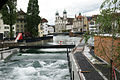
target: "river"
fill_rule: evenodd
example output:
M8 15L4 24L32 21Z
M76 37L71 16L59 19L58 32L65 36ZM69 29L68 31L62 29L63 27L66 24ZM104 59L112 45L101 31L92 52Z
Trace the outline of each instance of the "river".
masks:
M10 61L6 62L1 62L0 65L0 80L70 80L70 77L68 64L66 51L68 51L65 49L35 49L34 52L31 53L29 49L29 52L21 53L16 54L16 55L11 57ZM53 42L46 43L48 44L46 45L50 45L59 44L61 45L66 44L78 44L80 40L80 38L78 37L61 36L60 36L54 36L53 38Z

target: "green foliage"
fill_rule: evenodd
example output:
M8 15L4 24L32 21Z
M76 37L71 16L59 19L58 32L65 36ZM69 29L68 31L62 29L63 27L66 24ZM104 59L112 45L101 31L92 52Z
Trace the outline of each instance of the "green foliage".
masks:
M26 31L30 33L32 36L33 37L39 36L38 35L38 24L40 23L41 19L39 15L39 9L38 0L29 0L27 11L26 20L27 24L25 25Z
M98 23L100 27L99 28L100 33L110 33L112 29L112 15L111 15L109 10L102 10L101 13L101 15L99 15L96 21L97 25Z
M115 44L114 46L115 39L117 39L117 38L120 34L120 12L119 14L120 6L120 0L104 0L103 4L101 6L101 13L97 18L96 22L97 22L98 25L99 23L99 30L100 32L98 34L106 33L111 34L112 38L110 49L110 57L108 57L106 52L105 50L109 48L104 49L106 48L103 46L102 47L102 51L104 52L100 52L106 55L111 61L112 58L113 62L113 63L119 61L120 61L120 48L118 45L117 48ZM100 42L101 44L103 43L101 42ZM114 67L116 67L115 65ZM116 53L118 54L115 54ZM117 59L114 59L115 58Z
M115 11L120 9L120 1L118 0L104 0L104 1L101 6L100 8L103 9L103 8L107 8Z
M8 0L6 4L5 4L1 10L2 16L2 17L4 24L10 25L10 38L14 37L12 36L14 35L12 26L16 23L16 2L15 4L16 0Z
M90 37L89 32L87 32L84 34L84 38L86 44L87 43Z
M100 32L98 33L107 33L112 34L113 37L115 37L117 33L118 34L119 33L120 35L120 15L119 17L120 14L118 12L120 9L119 5L120 5L119 1L120 2L119 0L105 0L101 6L101 14L97 17L97 21L96 21L98 25L99 23L100 28L99 26Z

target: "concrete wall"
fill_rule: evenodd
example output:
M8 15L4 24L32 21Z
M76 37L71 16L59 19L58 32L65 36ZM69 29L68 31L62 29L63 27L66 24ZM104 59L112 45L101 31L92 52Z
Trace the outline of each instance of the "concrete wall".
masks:
M0 41L0 48L4 48L12 46L17 46L22 44L24 43L14 43L16 42L10 43L3 43L3 45Z
M8 60L13 54L17 54L19 51L19 49L17 48L14 49L6 50L3 49L3 51L0 51L0 61L3 60Z
M110 37L106 36L95 36L94 39L94 45L95 49L94 50L95 54L101 58L109 63L110 63L110 58L114 59L113 60L114 66L118 69L120 70L120 38L116 38L113 42L113 47L112 46L112 37L108 36ZM112 54L112 49L113 49L113 53Z
M43 45L47 43L48 42L53 41L53 39L49 39L45 40L42 40L34 42L25 43L24 45L29 46L39 45Z

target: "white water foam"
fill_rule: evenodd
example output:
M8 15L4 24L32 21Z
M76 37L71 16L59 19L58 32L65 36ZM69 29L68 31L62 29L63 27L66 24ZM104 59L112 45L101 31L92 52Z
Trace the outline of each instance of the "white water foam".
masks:
M15 76L15 80L30 80L31 79L31 75L33 75L37 73L36 69L34 67L30 67L24 68L17 67L15 68L14 69L12 73L13 76Z
M3 77L2 80L69 80L69 71L67 67L63 68L61 68L61 66L66 65L67 65L67 60L62 60L48 61L48 63L45 59L45 61L43 60L38 62L41 63L39 64L43 66L44 67L40 67L36 68L32 67L34 60L33 62L28 64L23 67L13 67L13 69L11 73L10 72L9 76L4 79ZM2 72L1 73L2 75Z
M56 52L67 51L67 49L66 48L62 49L58 49L53 48L49 49L40 49L37 51L49 52Z

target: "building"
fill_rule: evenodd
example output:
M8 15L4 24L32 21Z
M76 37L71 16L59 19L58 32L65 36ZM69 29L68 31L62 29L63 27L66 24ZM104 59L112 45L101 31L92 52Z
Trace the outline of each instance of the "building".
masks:
M78 16L75 15L75 17L73 21L73 31L76 32L84 32L88 31L88 21L86 16L82 16L80 12Z
M48 23L47 19L44 18L40 21L42 22L38 25L38 29L39 37L40 37L48 35L48 24L46 23Z
M95 20L97 17L97 15L93 15L90 19L89 17L89 23L88 21L89 27L89 32L92 33L92 32L96 33L100 30L99 29L98 23L97 25Z
M39 37L43 37L43 29L41 23L38 25L38 35Z
M69 18L67 17L67 13L65 9L63 12L63 17L60 17L59 13L57 12L56 11L55 18L55 32L58 33L66 32L68 29L67 27L72 27L73 23L73 18Z
M24 33L25 31L25 26L26 22L25 17L26 13L20 9L21 10L17 12L17 16L16 27L16 35L19 33Z
M89 23L89 31L90 33L95 32L93 33L97 32L95 21L91 20Z
M89 31L89 27L88 20L86 16L84 16L84 23L83 28L83 32Z
M84 32L88 31L89 27L88 29L88 20L86 16L82 16L80 12L78 16L75 15L75 18L69 18L67 17L67 13L65 9L63 12L63 17L60 17L58 12L56 12L55 17L55 32L57 33L68 32L72 30L74 32Z
M10 26L6 24L5 25L2 19L2 14L0 12L0 32L3 36L3 38L9 38L10 28ZM16 37L16 33L15 26L17 25L13 25L13 29L14 37Z
M53 33L54 33L55 29L54 31L54 26L52 25L48 25L48 34Z

